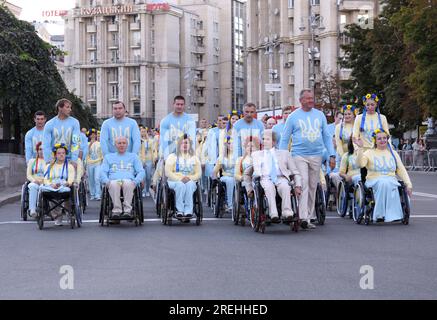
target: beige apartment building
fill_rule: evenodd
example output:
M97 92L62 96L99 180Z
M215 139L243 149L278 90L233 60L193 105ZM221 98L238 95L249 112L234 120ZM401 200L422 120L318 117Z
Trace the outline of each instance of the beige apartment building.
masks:
M125 102L130 116L148 126L155 126L171 111L174 96L181 94L185 96L187 101L187 112L193 115L195 119L206 118L211 121L223 110L228 110L233 98L232 94L226 97L224 88L231 88L234 84L232 77L232 58L235 52L229 47L224 54L221 44L230 41L228 32L225 42L221 39L220 28L223 9L216 1L176 0L161 3L138 0L77 0L75 8L65 17L65 50L69 53L65 60L65 75L67 86L86 102L99 119L106 119L112 115L112 103L118 100ZM222 79L223 71L220 67L224 60L228 59L231 71L227 73L227 81ZM242 91L244 96L244 83Z
M343 54L339 46L348 41L343 32L346 25L352 23L359 23L364 27L371 27L373 17L377 15L380 9L378 0L252 0L247 2L247 48L245 54L247 65L247 98L258 105L263 110L272 110L273 106L278 109L286 105L297 105L299 92L304 88L313 88L320 86L321 73L337 75L344 80L350 77L350 70L344 70L339 67L338 60ZM266 84L272 83L275 91L266 91Z
M22 12L22 8L13 3L6 1L0 1L0 4L5 5L11 12L16 18L20 18L21 12Z

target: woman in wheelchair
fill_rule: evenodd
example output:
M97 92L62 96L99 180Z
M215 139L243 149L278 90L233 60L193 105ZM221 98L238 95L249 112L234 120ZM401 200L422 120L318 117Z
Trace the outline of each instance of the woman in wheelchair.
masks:
M366 168L368 172L365 184L366 188L372 188L375 200L373 212L373 222L391 222L403 219L403 212L398 188L400 185L396 177L399 176L406 186L408 195L411 197L412 193L412 184L408 174L398 154L392 148L389 142L390 135L385 130L377 129L373 135L374 148L363 152L364 143L362 139L354 139L355 144L360 148L357 154L357 162L361 168Z
M276 189L282 200L282 217L284 221L291 222L294 214L291 203L291 194L290 177L294 175L295 189L296 196L299 197L302 191L302 185L300 173L298 171L289 150L279 150L275 147L277 142L276 134L271 130L264 130L263 141L264 150L257 151L252 154L253 160L253 179L260 177L260 182L267 198L271 222L276 223L280 222L279 216L276 204Z
M348 152L344 154L341 159L340 170L340 175L348 185L355 185L359 182L361 178L360 171L360 167L357 161L357 155L352 139L351 135L348 141Z
M75 177L75 170L72 164L70 164L66 158L68 151L66 144L56 144L53 149L54 159L51 163L46 166L44 177L44 185L40 187L40 192L70 193L70 187L73 185ZM59 206L51 211L51 216L55 221L55 225L62 226L62 207ZM71 200L66 200L66 207L71 206Z
M145 176L145 172L138 155L126 151L128 143L127 137L120 136L115 139L115 145L117 149L117 153L111 153L104 156L104 160L101 167L101 182L107 186L113 205L111 219L117 219L121 216L123 218L132 218L132 204L135 188L143 182ZM120 198L121 189L123 193L124 200L122 205Z
M258 137L248 137L244 143L244 155L238 158L236 164L234 177L236 182L241 182L242 187L244 187L248 196L253 196L253 188L251 178L253 174L253 161L252 156L253 152L259 151L260 147L260 143Z
M225 184L226 188L226 198L225 211L229 213L232 209L233 201L233 192L235 185L235 180L234 176L235 172L235 164L232 152L232 140L230 136L227 136L225 142L224 154L219 157L213 171L213 175L214 179L218 179ZM221 177L219 175L221 171Z
M176 216L178 219L187 218L191 218L193 215L193 195L197 188L196 182L200 180L202 172L200 160L195 155L193 150L192 143L187 134L185 134L178 142L176 153L170 154L165 163L165 175L167 176L169 188L175 191L176 209Z
M348 144L352 137L353 130L355 118L358 112L358 108L354 105L344 105L342 108L343 115L343 119L341 123L336 126L335 135L335 141L337 154L338 154L341 160L344 154L348 152Z
M33 219L37 216L36 211L37 202L39 189L44 182L44 176L46 165L43 155L42 142L38 142L36 145L37 157L36 159L32 159L28 162L27 169L27 179L29 182L28 186L29 194L29 207L30 215Z

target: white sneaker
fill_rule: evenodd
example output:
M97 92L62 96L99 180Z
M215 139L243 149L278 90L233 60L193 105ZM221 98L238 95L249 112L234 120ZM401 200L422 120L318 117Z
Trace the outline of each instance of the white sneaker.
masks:
M56 226L61 226L63 225L62 220L62 216L58 216L60 217L56 218L55 223Z
M316 229L316 226L314 224L310 223L308 223L308 229Z
M30 217L35 219L37 217L37 213L35 212L30 212Z
M146 197L150 197L150 193L148 191L146 194Z

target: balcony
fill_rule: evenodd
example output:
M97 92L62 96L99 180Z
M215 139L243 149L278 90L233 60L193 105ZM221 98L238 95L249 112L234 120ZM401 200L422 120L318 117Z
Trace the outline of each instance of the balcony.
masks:
M110 42L108 48L108 49L113 50L115 50L119 48L119 43L117 42Z
M141 42L135 42L131 44L130 47L133 48L141 48Z
M96 96L94 95L90 95L87 100L89 102L96 102Z
M204 80L197 80L195 83L195 85L199 88L205 88L206 86L206 81Z
M199 37L205 37L206 35L205 30L203 29L197 29L197 31L196 35Z
M352 69L341 69L339 72L339 77L341 81L350 80L351 78Z
M87 25L86 29L87 31L87 33L96 33L97 31L97 26L95 25Z
M294 75L289 75L288 78L288 84L290 85L294 85L295 83L295 79Z
M294 8L288 8L288 18L294 18Z
M134 31L138 31L141 30L141 24L138 22L134 22L136 23L130 23L130 30Z
M195 103L200 104L204 104L206 103L206 99L205 97L197 96L195 99Z
M111 32L118 32L118 25L116 24L109 24L108 27L108 31Z
M205 54L206 50L205 46L198 46L194 48L194 52L197 54Z
M370 10L374 10L374 1L372 0L367 0L369 1L363 0L342 0L341 2L340 0L339 10L342 11L351 11Z
M87 46L87 50L90 51L97 50L97 43L95 42L90 42L92 43L88 43Z

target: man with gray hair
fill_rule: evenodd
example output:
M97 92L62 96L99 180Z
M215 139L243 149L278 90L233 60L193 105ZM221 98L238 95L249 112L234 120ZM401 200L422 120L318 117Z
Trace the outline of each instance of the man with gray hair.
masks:
M131 217L133 193L134 194L135 187L141 184L145 177L145 172L140 159L137 154L126 152L128 145L128 139L124 136L119 136L115 138L115 145L117 149L117 153L110 153L105 156L101 168L101 182L106 185L114 205L111 218L116 220L123 213L124 216ZM120 196L121 188L123 191L124 201L122 206Z
M295 191L297 196L301 195L302 188L301 177L296 167L295 163L288 150L279 150L275 147L277 136L271 129L264 130L263 140L264 150L257 151L252 154L253 164L253 177L261 177L260 183L265 192L268 201L270 216L273 223L279 223L279 218L276 201L276 188L282 200L282 217L285 222L291 222L294 215L291 205L291 195L290 179L294 179L295 185Z
M335 157L335 151L333 147L332 140L328 130L326 117L322 112L314 108L314 95L310 89L303 89L300 94L300 98L301 108L292 113L288 118L283 132L279 146L280 150L288 150L288 143L292 137L292 156L302 177L302 195L299 204L299 212L302 219L301 227L304 229L313 229L316 227L311 223L311 219L315 219L315 214L314 210L315 204L315 193L319 179L323 153L326 149L330 157Z

